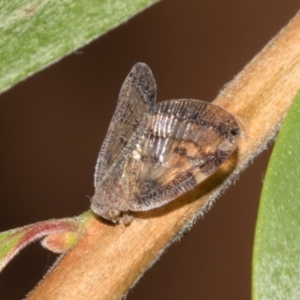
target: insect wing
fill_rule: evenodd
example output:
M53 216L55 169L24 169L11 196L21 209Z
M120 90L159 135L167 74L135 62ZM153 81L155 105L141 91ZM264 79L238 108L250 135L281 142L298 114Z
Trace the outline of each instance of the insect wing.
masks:
M136 63L126 78L122 86L119 96L117 106L104 141L101 148L97 161L95 169L94 182L95 188L101 180L108 169L111 166L127 143L144 116L146 112L150 110L156 101L156 83L151 71L148 66L142 63Z
M137 142L127 163L129 172L128 177L133 178L131 202L129 208L133 211L148 210L165 204L191 189L208 177L226 160L235 149L240 136L240 127L232 115L220 107L197 100L180 100L166 101L156 104L152 112L148 113L140 126L144 126L144 131Z

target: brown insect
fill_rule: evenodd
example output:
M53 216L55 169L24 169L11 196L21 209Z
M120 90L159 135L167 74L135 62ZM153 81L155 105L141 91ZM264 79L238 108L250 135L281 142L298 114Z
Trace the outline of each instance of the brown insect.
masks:
M235 149L240 138L241 132L239 125L233 115L218 106L197 100L189 99L170 100L156 103L156 84L151 71L148 66L142 63L136 63L122 85L117 106L98 157L95 174L95 193L91 200L91 209L100 216L113 222L118 222L121 218L125 224L129 224L132 219L129 211L146 211L164 205L193 188L218 169L221 164L228 158Z

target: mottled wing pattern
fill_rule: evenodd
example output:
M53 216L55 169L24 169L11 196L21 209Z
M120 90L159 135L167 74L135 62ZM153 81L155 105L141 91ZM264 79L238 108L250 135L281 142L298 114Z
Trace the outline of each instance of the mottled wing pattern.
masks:
M94 182L95 188L108 169L116 159L129 140L131 136L135 131L147 111L149 111L154 104L156 99L156 83L151 71L148 66L142 63L136 63L123 83L119 96L117 106L111 122L105 139L102 145L95 168Z
M128 158L125 168L128 178L131 178L131 198L128 209L134 211L147 210L166 204L180 195L196 186L216 170L230 155L234 150L240 137L240 128L234 117L220 107L197 100L188 100L182 99L161 102L155 105L153 110L144 119L141 125L144 129L143 134L140 133L134 149Z

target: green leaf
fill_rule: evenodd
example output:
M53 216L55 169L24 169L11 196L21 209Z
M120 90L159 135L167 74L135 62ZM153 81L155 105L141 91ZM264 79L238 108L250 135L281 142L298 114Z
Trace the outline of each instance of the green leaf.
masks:
M264 299L280 300L285 299L300 299L300 92L296 98L285 120L275 145L269 164L266 175L262 192L255 237L253 264L253 299L257 300Z
M21 80L38 71L84 45L118 25L158 0L61 0L57 1L47 0L9 0L11 1L1 1L0 9L0 92L7 89Z

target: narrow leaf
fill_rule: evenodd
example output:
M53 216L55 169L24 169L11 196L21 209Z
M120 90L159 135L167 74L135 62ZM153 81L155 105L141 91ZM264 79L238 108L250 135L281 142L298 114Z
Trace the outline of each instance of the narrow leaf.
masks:
M299 180L300 176L300 93L298 93L296 100L293 104L285 120L277 140L270 160L265 179L262 193L255 237L253 265L253 299L257 300L264 299L280 300L285 299L300 299L300 184Z
M50 234L52 237L52 242L55 234L62 233L66 233L70 236L71 233L76 234L77 237L80 237L84 230L85 223L87 213L80 216L80 217L71 219L51 220L37 223L19 228L0 233L0 271L6 266L8 262L26 246L33 241L37 240L37 239ZM69 244L69 248L75 244L72 240ZM65 249L67 250L66 242L65 244ZM62 238L58 235L59 239ZM74 242L74 236L73 239Z
M62 0L58 1L44 0L9 0L11 1L1 1L0 9L0 92L6 90L14 84L63 57L78 48L82 46L123 22L148 6L158 0L81 0Z

